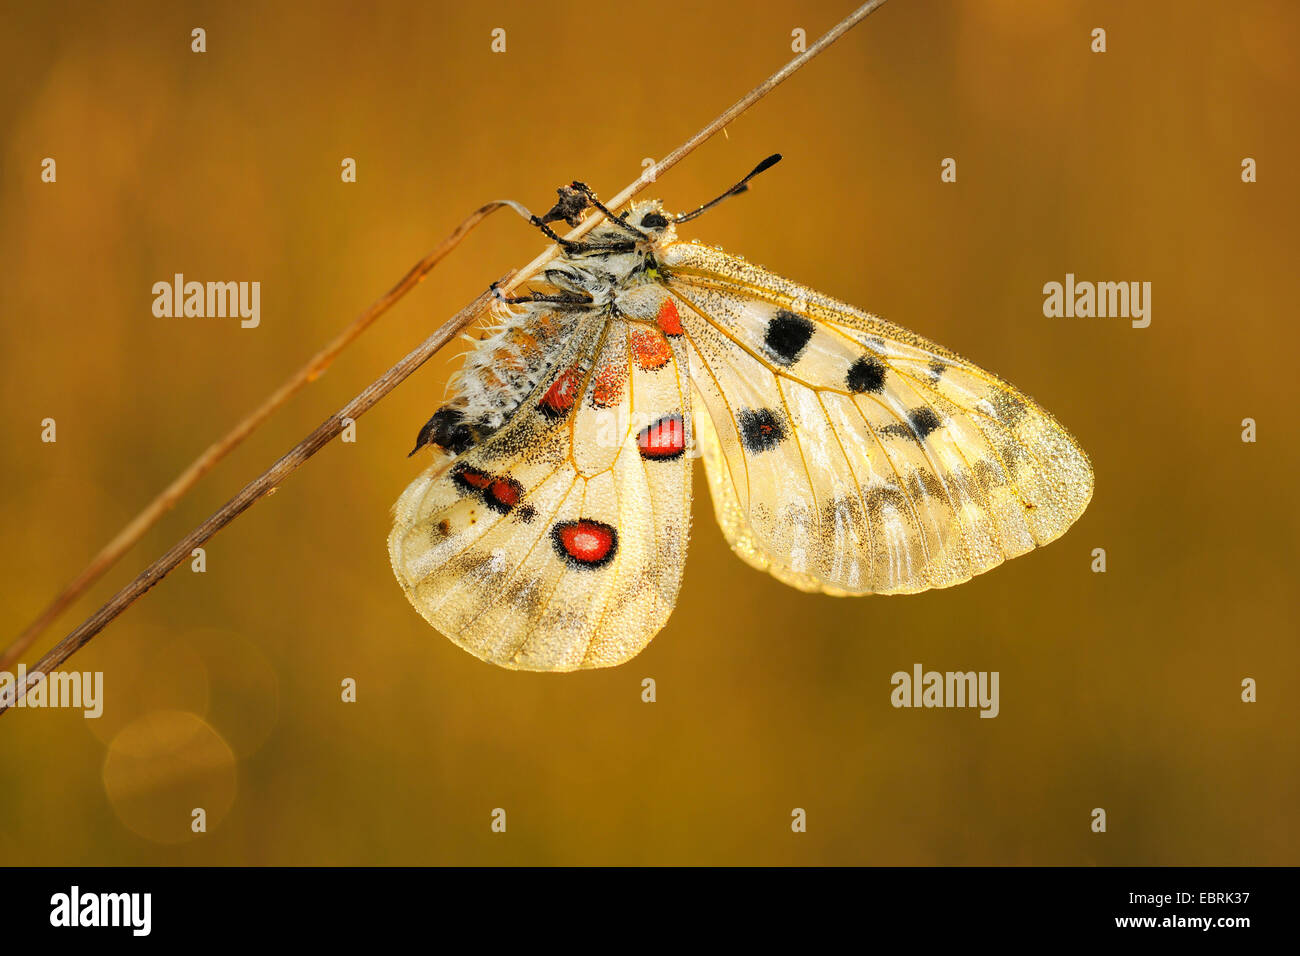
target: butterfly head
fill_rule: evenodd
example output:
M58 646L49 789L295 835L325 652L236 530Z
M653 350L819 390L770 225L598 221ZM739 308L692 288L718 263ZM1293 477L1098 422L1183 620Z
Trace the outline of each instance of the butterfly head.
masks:
M671 242L676 239L675 216L666 212L660 200L646 200L632 203L629 209L620 218L624 223L638 230L646 237L645 241L651 246Z
M665 234L671 234L674 230L675 216L665 212L662 202L658 200L647 200L633 203L628 214L628 222L650 235L661 236Z

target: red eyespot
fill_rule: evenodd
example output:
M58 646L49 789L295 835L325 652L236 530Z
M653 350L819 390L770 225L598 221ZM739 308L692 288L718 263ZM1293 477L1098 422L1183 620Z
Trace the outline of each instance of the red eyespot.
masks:
M568 413L573 407L582 384L582 371L577 368L570 368L553 383L540 401L539 408L548 417L558 418Z
M649 460L672 460L681 456L685 449L684 421L682 415L674 413L661 418L638 433L637 442L642 457Z
M556 523L552 530L552 540L557 553L574 567L596 568L607 564L617 551L617 532L612 526L589 519Z
M481 490L487 487L492 481L492 477L484 472L465 466L458 467L452 476L454 481L469 490Z
M656 321L657 325L666 335L673 336L683 335L683 330L679 314L674 301L671 297L667 297L661 306Z
M522 486L513 479L498 478L493 480L487 489L486 493L489 499L507 510L517 504L521 499L523 492Z
M478 496L491 509L502 514L510 512L524 498L525 490L519 482L510 477L496 477L467 465L460 465L452 473L451 478L465 493Z

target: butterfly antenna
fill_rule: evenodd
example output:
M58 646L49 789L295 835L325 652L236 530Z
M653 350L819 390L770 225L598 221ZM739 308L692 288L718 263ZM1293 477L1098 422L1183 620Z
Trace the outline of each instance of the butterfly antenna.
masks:
M675 223L683 223L697 217L731 196L745 192L748 188L748 182L759 174L770 168L782 159L781 154L773 154L762 161L748 174L741 180L729 189L711 201L688 213L678 214L675 218Z

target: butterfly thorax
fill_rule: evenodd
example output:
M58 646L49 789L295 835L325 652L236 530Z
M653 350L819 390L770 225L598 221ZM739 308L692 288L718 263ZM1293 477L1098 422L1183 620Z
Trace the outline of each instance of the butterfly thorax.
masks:
M500 429L534 390L553 375L560 354L580 322L595 315L651 319L663 294L658 289L663 274L659 254L663 246L675 239L674 227L657 200L634 203L621 220L633 228L606 223L592 230L579 248L563 253L544 273L545 282L561 301L539 301L508 305L500 301L493 306L488 326L449 385L451 396L420 430L415 450L429 443L458 455Z
M590 306L603 309L618 307L620 298L638 285L661 280L661 249L676 239L675 227L658 200L636 202L619 220L622 225L606 222L589 233L580 250L567 253L545 272L546 280L564 291L591 297Z

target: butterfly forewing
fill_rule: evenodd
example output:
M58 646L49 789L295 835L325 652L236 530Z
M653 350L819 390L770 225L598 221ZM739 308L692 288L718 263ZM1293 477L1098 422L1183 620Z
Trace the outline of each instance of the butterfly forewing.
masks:
M745 560L800 588L840 594L903 593L956 584L1059 536L1082 513L1092 494L1092 472L1086 457L1063 427L1025 395L960 357L914 334L720 252L694 243L673 243L662 252L670 288L679 304L698 401L696 426L719 522L732 546Z

